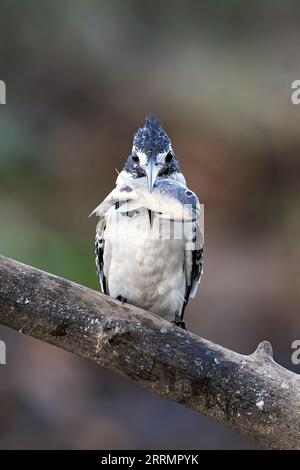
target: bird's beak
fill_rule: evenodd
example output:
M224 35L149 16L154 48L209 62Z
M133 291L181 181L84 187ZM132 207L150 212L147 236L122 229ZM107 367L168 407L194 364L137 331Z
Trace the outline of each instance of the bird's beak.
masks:
M155 163L150 160L146 166L145 165L145 170L148 183L148 188L150 192L151 193L153 189L156 179L161 169L161 165Z

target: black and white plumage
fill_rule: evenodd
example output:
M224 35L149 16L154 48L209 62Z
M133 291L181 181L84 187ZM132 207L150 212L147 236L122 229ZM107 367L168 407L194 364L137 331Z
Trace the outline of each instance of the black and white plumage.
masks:
M203 254L202 235L197 217L186 222L181 220L168 219L160 212L162 207L165 213L167 206L155 206L156 202L147 203L153 194L159 191L158 197L172 193L171 197L175 198L187 204L191 195L198 201L194 193L187 189L184 176L180 172L179 165L172 147L170 139L160 125L157 119L151 115L146 118L144 127L139 129L134 138L132 151L122 171L117 179L116 188L100 207L108 200L108 205L103 213L96 208L94 212L101 216L96 231L96 265L101 289L103 293L153 312L168 320L182 325L184 311L190 297L194 297L202 274ZM140 194L135 201L131 201L135 186L144 180L148 182L146 186L141 185ZM174 233L179 230L183 235L175 238ZM166 183L173 180L174 189ZM114 194L121 198L115 203ZM170 198L170 204L178 201ZM123 212L121 206L128 203Z

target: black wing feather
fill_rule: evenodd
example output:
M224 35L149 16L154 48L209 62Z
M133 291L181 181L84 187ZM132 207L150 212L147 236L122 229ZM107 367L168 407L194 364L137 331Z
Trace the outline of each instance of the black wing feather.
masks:
M105 228L105 224L101 221L102 223L97 226L95 242L95 259L98 277L102 293L108 294L108 289L107 282L106 278L104 274L104 254L105 242L104 238Z
M187 282L184 300L184 302L180 316L182 321L184 315L185 309L189 300L190 296L194 296L203 273L203 258L204 250L202 237L202 233L199 226L195 225L195 229L194 231L195 235L193 241L194 245L196 249L186 251L186 257L191 257L191 265L189 271L190 272L186 272L186 278ZM187 269L186 265L185 267L186 271Z

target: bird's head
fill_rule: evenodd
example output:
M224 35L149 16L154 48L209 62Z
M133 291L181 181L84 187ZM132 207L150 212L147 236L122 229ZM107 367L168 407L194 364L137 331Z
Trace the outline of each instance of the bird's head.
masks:
M179 165L172 147L170 139L160 125L159 121L151 114L146 118L144 127L138 129L134 137L132 151L125 164L124 169L126 172L130 173L133 178L147 177L149 190L151 193L157 176L165 177L169 177L179 172Z

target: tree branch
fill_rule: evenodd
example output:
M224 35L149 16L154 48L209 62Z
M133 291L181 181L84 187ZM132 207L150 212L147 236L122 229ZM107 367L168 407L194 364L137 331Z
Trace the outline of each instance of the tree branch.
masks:
M267 342L261 343L255 352L248 357L226 349L180 329L152 314L127 304L123 305L109 297L69 281L0 256L0 323L21 332L81 356L86 357L131 379L164 398L173 400L208 416L220 423L256 440L268 448L300 449L300 376L285 369L273 361L271 345Z

